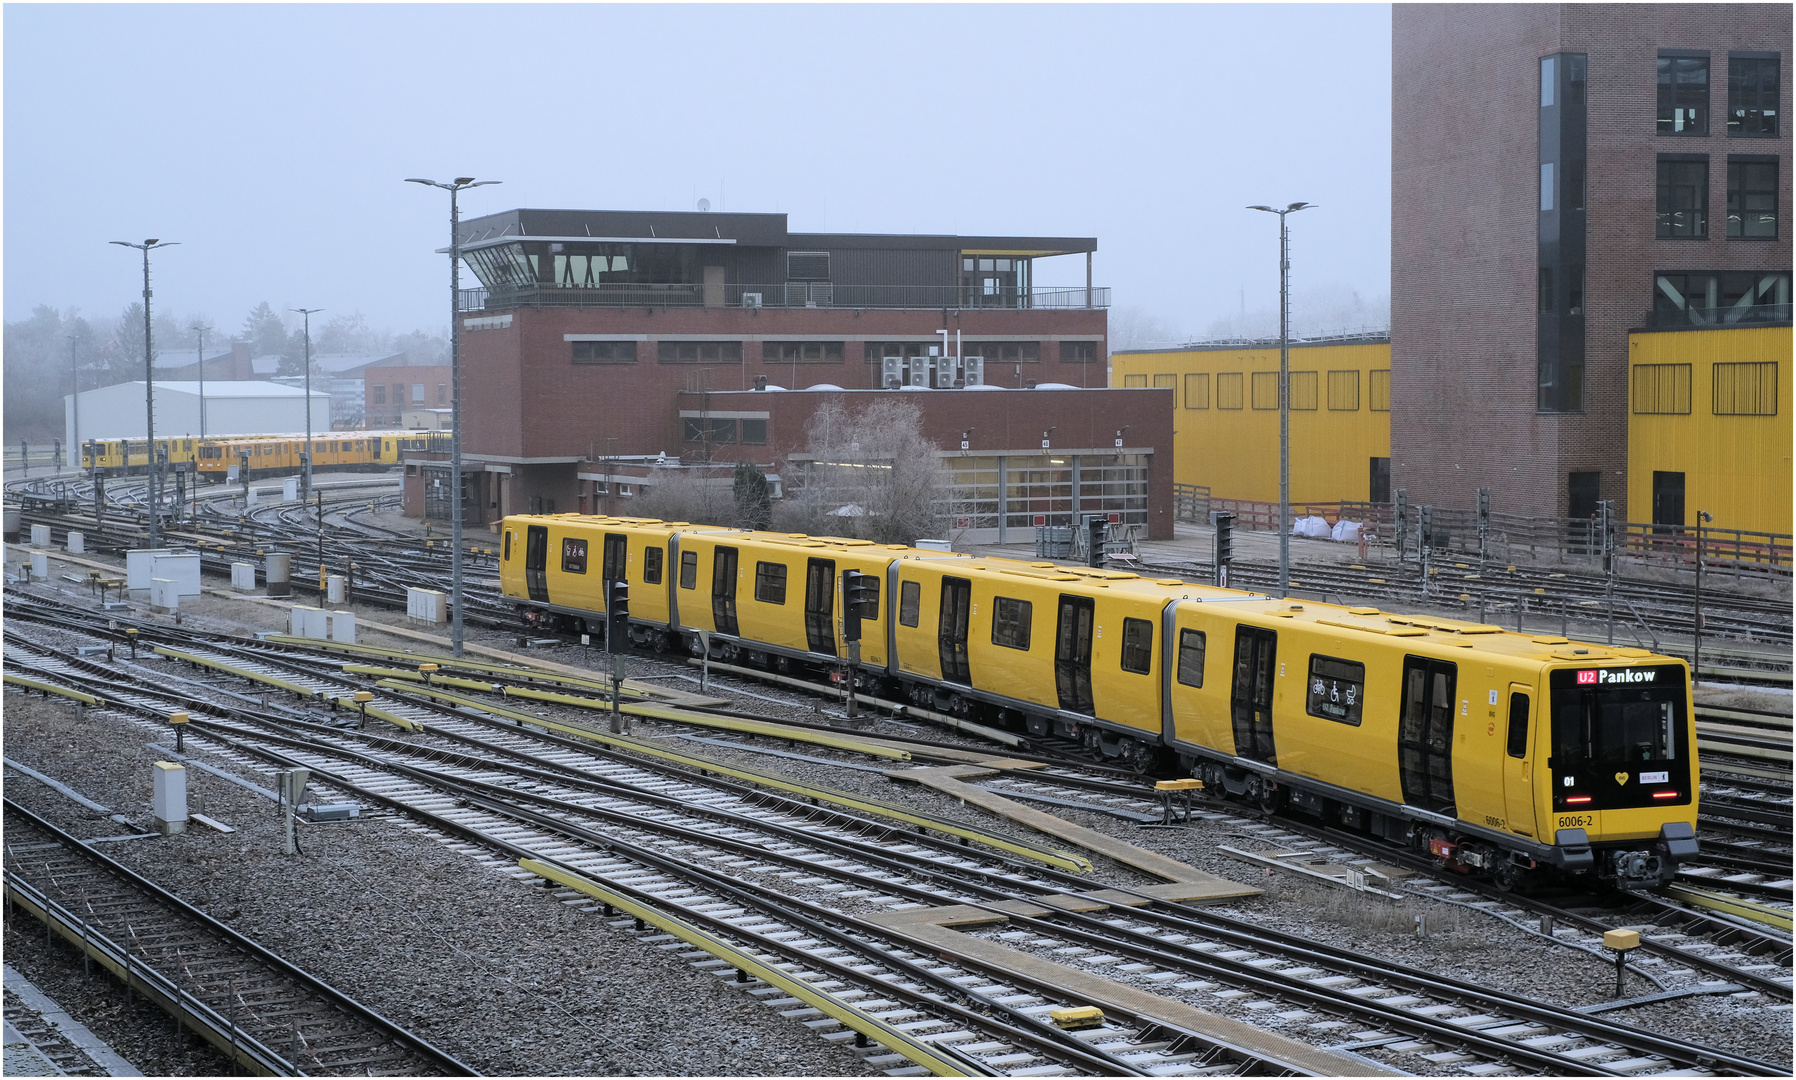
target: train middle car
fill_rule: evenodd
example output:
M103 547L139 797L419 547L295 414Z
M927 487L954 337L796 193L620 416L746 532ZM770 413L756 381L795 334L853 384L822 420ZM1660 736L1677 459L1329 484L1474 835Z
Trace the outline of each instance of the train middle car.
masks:
M1449 867L1509 884L1540 877L1596 878L1629 889L1669 882L1679 860L1696 854L1697 761L1688 667L1676 658L1447 619L1285 599L1121 572L991 558L842 539L725 529L639 519L554 515L505 518L500 581L526 620L565 631L602 633L607 581L628 581L635 644L698 653L703 631L716 658L823 681L841 669L842 572L855 569L880 581L876 609L864 624L857 684L875 693L980 722L1076 741L1094 758L1197 775L1209 789L1274 809L1284 806L1432 855Z

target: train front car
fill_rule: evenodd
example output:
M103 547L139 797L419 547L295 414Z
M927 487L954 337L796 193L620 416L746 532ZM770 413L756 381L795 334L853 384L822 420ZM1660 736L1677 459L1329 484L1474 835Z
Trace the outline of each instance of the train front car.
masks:
M1563 870L1587 870L1623 889L1638 890L1666 884L1674 877L1679 860L1695 855L1699 768L1688 665L1665 657L1662 661L1620 666L1598 662L1552 666L1545 672L1549 717L1547 772L1551 786L1550 805L1554 845L1564 853Z

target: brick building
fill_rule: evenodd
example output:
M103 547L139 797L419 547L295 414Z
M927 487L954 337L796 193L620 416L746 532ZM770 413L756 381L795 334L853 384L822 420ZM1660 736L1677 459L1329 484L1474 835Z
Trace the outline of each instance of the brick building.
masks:
M790 233L783 214L517 210L464 221L459 239L465 262L482 284L461 297L464 453L468 457L470 521L541 508L593 506L593 479L618 458L745 459L772 466L803 444L805 419L821 396L779 390L845 391L850 399L910 387L945 455L957 454L966 428L996 473L1001 459L1043 457L1042 432L1057 428L1049 447L1097 451L1114 458L1124 414L1145 400L1105 388L1108 290L1091 285L1091 238ZM1165 419L1163 445L1130 438L1124 449L1143 475L1129 518L1150 525L1146 495L1156 448L1170 452L1171 405L1155 395ZM1040 289L1033 281L1038 259L1084 256L1085 286ZM977 389L1039 387L1058 391L1001 395ZM1066 514L1078 500L1068 458ZM988 529L996 535L1007 512L994 505Z
M1649 508L1628 505L1628 331L1643 328L1787 325L1790 320L1790 147L1787 60L1792 24L1788 5L1399 5L1393 9L1391 486L1408 490L1412 502L1469 507L1479 485L1490 485L1498 510L1587 518L1598 499L1613 499L1627 520L1648 520Z
M395 428L404 426L404 413L450 407L451 369L447 364L434 363L401 353L374 362L362 369L363 407L367 428Z

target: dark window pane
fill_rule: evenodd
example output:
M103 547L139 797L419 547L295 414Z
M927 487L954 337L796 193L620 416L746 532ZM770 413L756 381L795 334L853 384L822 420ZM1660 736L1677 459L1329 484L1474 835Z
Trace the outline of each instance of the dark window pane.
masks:
M1778 233L1778 162L1774 160L1730 160L1728 164L1727 207L1727 237L1775 239Z
M762 445L767 442L767 419L742 419L740 423L740 441L745 444Z
M1773 136L1778 133L1780 62L1777 58L1737 58L1730 58L1729 65L1727 126L1729 135Z
M643 579L646 584L660 584L662 579L662 573L664 553L659 547L649 547L644 551Z
M1657 128L1661 135L1706 135L1708 126L1709 60L1707 56L1694 57L1659 57L1658 62L1658 105Z
M1125 618L1120 662L1123 670L1136 673L1148 674L1151 670L1152 656L1153 624L1145 619Z
M1707 237L1708 160L1691 160L1661 157L1658 162L1657 207L1656 236L1660 238L1703 238Z
M913 581L901 582L899 621L902 625L915 628L919 625L920 593L920 583Z
M992 642L997 645L1027 651L1030 646L1032 623L1032 602L997 596L994 601L992 632Z
M693 551L681 552L680 581L680 588L685 589L695 589L697 578L697 553Z
M762 561L757 562L755 596L758 601L774 604L785 604L786 595L787 567L783 564Z
M1180 638L1177 677L1180 684L1202 688L1205 655L1206 651L1206 637L1204 632L1190 629L1181 630Z
M1312 654L1310 666L1306 711L1311 715L1359 727L1362 715L1365 668L1361 663Z
M1538 273L1538 309L1541 314L1552 314L1555 310L1554 285L1554 275L1552 267L1540 267Z

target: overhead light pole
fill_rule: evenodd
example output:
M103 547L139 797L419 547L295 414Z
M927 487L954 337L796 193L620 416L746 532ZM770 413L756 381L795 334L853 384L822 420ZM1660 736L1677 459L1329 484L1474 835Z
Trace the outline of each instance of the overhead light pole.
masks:
M1702 602L1702 583L1704 547L1704 525L1714 519L1710 512L1698 510L1696 516L1695 580L1694 597L1693 643L1691 673L1691 684L1693 689L1699 676L1701 643L1703 627Z
M79 410L78 357L78 334L72 333L67 336L71 347L71 399L72 421L71 443L75 456L76 470L79 474L82 460L82 450L80 441Z
M1280 220L1280 364L1278 385L1280 420L1280 492L1278 589L1281 597L1288 596L1290 574L1289 538L1290 518L1289 468L1290 442L1288 280L1289 261L1287 215L1315 205L1304 202L1293 202L1282 210L1262 205L1249 206L1249 209L1277 214Z
M302 504L309 498L312 484L313 445L312 436L310 385L311 368L309 334L309 315L325 309L289 309L296 313L301 313L303 318L304 364L304 408L306 419L306 448L302 471L301 488L301 500Z
M451 447L452 555L451 601L452 605L451 643L453 656L463 656L464 625L463 612L463 486L461 450L462 422L461 414L462 378L459 356L459 220L458 195L461 190L501 183L493 180L479 181L471 177L460 177L447 182L408 177L406 181L443 189L450 194L450 243L449 248L451 296L450 312L452 417Z
M179 244L152 238L141 243L114 241L109 243L139 250L143 253L143 284L146 390L146 475L148 483L150 505L148 546L153 549L159 546L159 472L154 440L153 363L149 251Z
M204 335L211 327L201 322L197 322L190 327L196 332L197 340L199 395L199 426L198 436L203 442L205 435L206 402L204 388L204 369L205 361L203 345Z

